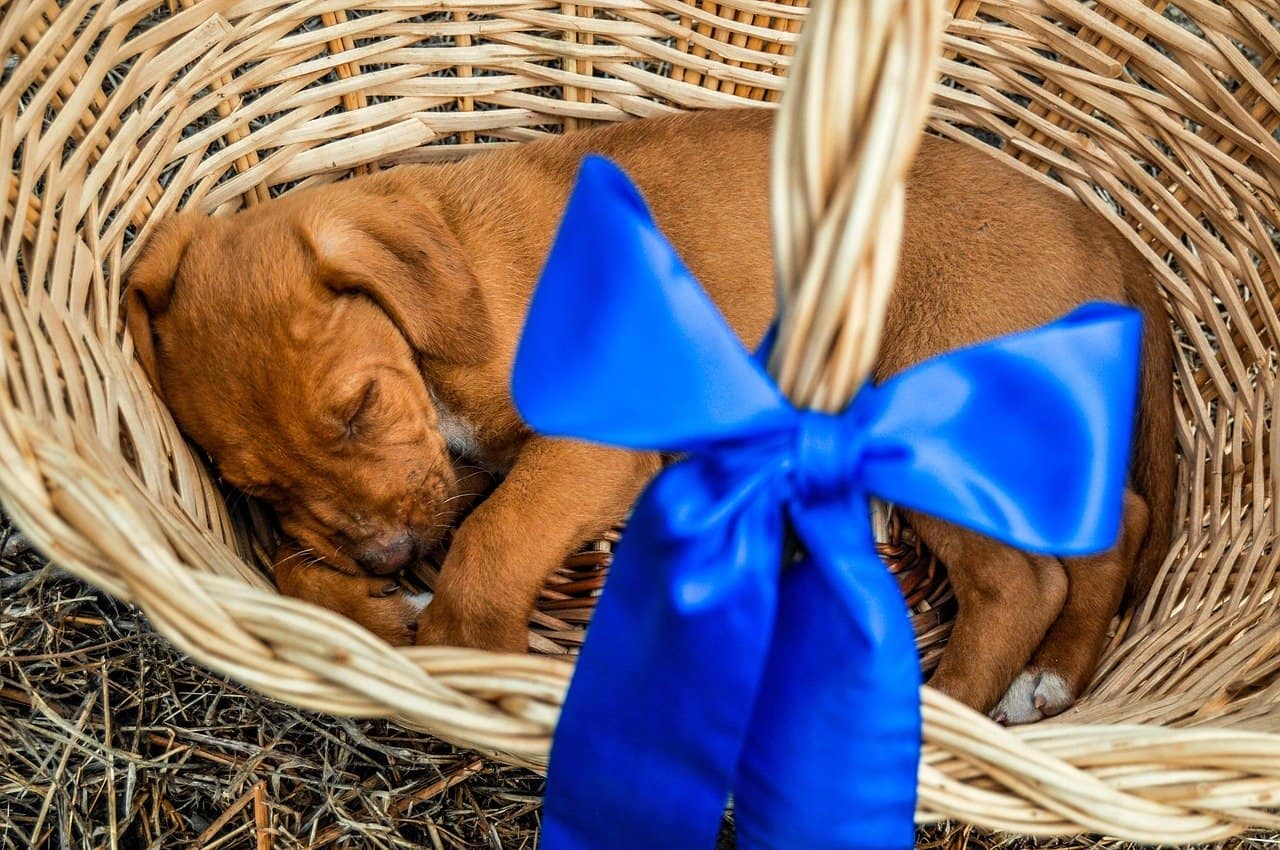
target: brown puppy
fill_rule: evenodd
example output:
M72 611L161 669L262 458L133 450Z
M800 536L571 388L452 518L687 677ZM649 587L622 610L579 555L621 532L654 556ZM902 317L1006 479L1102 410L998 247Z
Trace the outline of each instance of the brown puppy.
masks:
M620 520L659 465L658 457L533 436L512 407L507 381L524 313L579 163L590 150L613 157L636 180L664 230L746 343L755 345L775 311L767 207L767 165L772 119L768 111L743 109L640 121L502 150L443 166L405 166L338 184L300 191L223 219L184 215L162 223L132 273L126 316L143 366L187 434L209 451L224 479L271 504L298 547L330 567L295 558L280 575L282 589L336 608L401 642L408 639L418 607L375 576L393 575L440 538L462 489L449 450L504 474L503 483L457 528L434 599L417 624L417 641L523 651L528 618L544 579L576 546ZM963 146L927 138L911 174L900 279L888 317L879 378L960 345L1047 323L1089 299L1137 304L1147 317L1141 417L1123 540L1109 555L1065 560L1029 556L926 517L912 517L923 539L949 565L960 603L954 638L931 683L982 710L996 710L1014 722L1065 709L1086 684L1127 583L1142 590L1169 544L1174 465L1169 342L1161 302L1140 258L1110 227L1081 205Z

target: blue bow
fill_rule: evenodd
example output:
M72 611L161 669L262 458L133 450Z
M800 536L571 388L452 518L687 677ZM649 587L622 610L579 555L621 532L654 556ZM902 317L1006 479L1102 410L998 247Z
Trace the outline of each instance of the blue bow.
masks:
M875 553L866 504L870 494L947 519L1024 549L1074 556L1108 549L1117 535L1135 398L1140 319L1134 310L1090 304L1047 327L948 354L862 391L844 413L833 415L794 409L733 333L653 222L638 192L615 166L595 156L585 161L531 307L514 369L513 394L524 419L543 433L638 449L686 452L689 457L662 472L638 502L599 603L561 714L551 753L541 843L548 850L710 850L731 793L740 848L911 848L920 742L919 669L908 613L898 587ZM793 563L780 567L788 531L801 543Z

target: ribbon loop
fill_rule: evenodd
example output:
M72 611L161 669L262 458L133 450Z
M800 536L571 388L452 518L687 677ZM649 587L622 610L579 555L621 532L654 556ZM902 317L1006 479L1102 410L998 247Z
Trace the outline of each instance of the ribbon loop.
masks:
M752 358L655 224L639 193L615 165L599 156L586 157L530 307L512 377L513 398L524 418L546 433L642 449L685 452L715 441L740 440L782 430L791 409L760 363ZM720 381L706 381L707 374L719 375Z

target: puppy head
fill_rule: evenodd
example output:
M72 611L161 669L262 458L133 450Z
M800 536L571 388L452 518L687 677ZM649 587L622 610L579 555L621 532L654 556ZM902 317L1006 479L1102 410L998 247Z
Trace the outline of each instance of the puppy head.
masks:
M224 480L273 506L287 535L340 569L394 573L437 542L453 517L449 505L459 485L420 366L427 362L478 364L489 358L492 341L484 301L458 241L429 203L370 188L366 181L304 191L222 220L184 214L161 223L131 271L125 306L126 321L142 367L184 431L210 455Z

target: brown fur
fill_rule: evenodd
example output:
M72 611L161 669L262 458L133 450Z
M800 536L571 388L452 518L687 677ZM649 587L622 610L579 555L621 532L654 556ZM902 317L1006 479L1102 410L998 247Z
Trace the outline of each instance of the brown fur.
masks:
M479 462L506 475L501 485L457 528L435 597L418 624L416 640L522 651L528 617L544 578L575 546L618 521L659 464L656 457L537 437L522 423L509 398L508 377L523 315L581 158L589 150L610 155L635 179L667 234L745 342L757 342L774 310L767 204L770 113L744 109L640 121L489 153L447 166L408 166L330 186L308 189L219 220L183 216L164 223L133 270L126 316L145 369L186 432L210 453L224 478L273 504L287 534L345 578L298 575L327 567L290 565L281 586L367 622L409 616L382 579L438 540L464 490L449 460L442 427ZM1147 318L1142 404L1125 538L1112 554L1070 561L1032 557L925 517L915 517L920 534L952 570L961 606L955 637L933 682L979 708L990 709L1024 664L1046 664L1083 689L1126 581L1143 586L1169 544L1173 489L1171 355L1161 300L1139 257L1108 225L1080 205L966 147L927 138L910 177L900 281L890 308L878 376L883 377L947 349L1051 321L1088 299L1135 303ZM333 599L344 594L385 601L374 606ZM393 638L408 640L399 623L379 626Z

